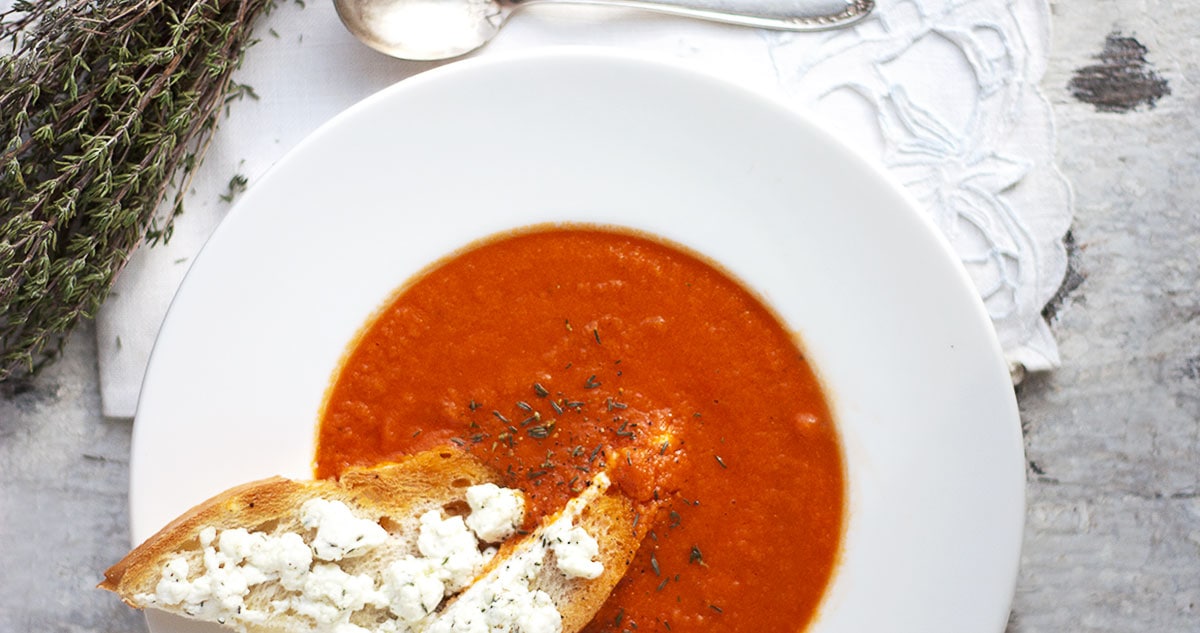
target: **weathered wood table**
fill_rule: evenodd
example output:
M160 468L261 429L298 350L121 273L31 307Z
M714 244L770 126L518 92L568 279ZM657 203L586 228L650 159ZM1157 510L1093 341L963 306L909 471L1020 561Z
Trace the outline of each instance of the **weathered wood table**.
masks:
M1022 569L1008 631L1021 633L1073 631L1200 631L1200 170L1200 128L1194 120L1200 101L1200 19L1188 3L1153 0L1061 0L1054 2L1054 43L1044 87L1057 112L1059 162L1075 189L1076 218L1071 235L1072 268L1061 296L1047 309L1062 350L1063 367L1051 374L1030 376L1018 389L1028 460L1028 513ZM144 632L143 618L94 586L101 570L124 554L128 538L127 499L130 423L101 418L98 394L94 332L86 325L71 340L64 359L29 385L4 387L0 396L0 540L4 545L5 572L0 575L0 631Z

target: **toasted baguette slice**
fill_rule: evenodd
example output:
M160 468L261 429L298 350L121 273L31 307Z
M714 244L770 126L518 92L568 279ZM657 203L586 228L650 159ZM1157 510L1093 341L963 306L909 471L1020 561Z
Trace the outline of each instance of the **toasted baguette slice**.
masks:
M495 474L476 460L453 448L424 452L397 463L369 469L347 471L339 480L297 481L276 477L237 486L201 503L170 523L108 570L100 587L117 593L128 605L141 609L150 606L189 617L205 619L204 615L151 603L145 597L154 593L169 561L182 555L191 570L204 569L200 532L210 526L219 532L238 528L275 535L286 533L306 534L297 512L304 502L316 498L343 502L361 518L370 519L385 527L390 536L387 542L367 555L340 561L339 566L349 574L375 573L391 561L409 555L419 555L417 543L420 516L429 510L443 509L454 515L465 512L464 492L470 486L497 481ZM312 619L293 613L276 616L261 625L233 626L254 633L300 633L316 630ZM245 599L247 608L261 609L288 593L273 583L253 586Z
M538 572L528 580L529 591L545 593L561 616L562 632L575 633L588 624L599 610L626 572L648 530L649 521L638 521L639 509L626 495L608 492L609 478L601 472L582 494L568 502L567 507L555 515L544 518L540 526L526 537L506 543L483 576L442 608L441 620L450 620L455 609L468 606L464 604L472 594L479 594L487 604L489 587L513 585L513 573L506 573L506 567L532 565ZM603 571L593 579L570 577L560 571L550 542L555 540L555 527L579 526L596 540L600 554L595 558L603 564ZM450 627L437 630L455 630Z
M543 565L547 572L538 575L532 584L532 589L541 590L548 594L562 616L562 625L565 632L579 631L592 620L626 572L647 532L648 521L637 522L637 511L632 501L624 495L610 494L598 498L587 506L576 523L597 539L600 551L598 558L605 565L601 576L593 580L571 579L560 573L553 573L554 565Z
M154 535L106 572L100 587L114 592L133 608L151 607L201 620L215 621L245 633L311 633L335 630L294 607L279 608L298 593L276 579L252 584L244 597L245 609L272 615L258 622L222 617L209 611L155 601L155 592L169 564L182 558L195 577L207 564L201 533L211 527L219 533L237 528L270 535L299 534L309 541L313 533L301 524L299 508L312 498L343 502L357 517L375 522L388 532L386 541L365 553L335 562L347 574L373 578L377 587L391 562L420 554L417 544L421 515L437 509L444 515L461 515L470 510L464 498L467 487L499 481L495 474L473 458L450 447L418 454L395 464L370 469L346 471L339 480L297 482L277 477L235 487L193 508ZM599 494L593 491L588 504L575 512L574 520L597 540L604 569L597 579L569 578L558 569L552 552L543 548L544 563L528 584L548 595L562 618L562 632L573 633L587 624L624 573L645 532L636 530L634 503L619 494ZM417 623L402 623L383 605L343 607L340 620L369 631L422 631L437 620L443 610L455 600L451 597L434 613ZM535 532L504 544L477 582L498 573L505 561L517 552L530 549L543 534L549 518ZM358 632L353 626L337 629Z

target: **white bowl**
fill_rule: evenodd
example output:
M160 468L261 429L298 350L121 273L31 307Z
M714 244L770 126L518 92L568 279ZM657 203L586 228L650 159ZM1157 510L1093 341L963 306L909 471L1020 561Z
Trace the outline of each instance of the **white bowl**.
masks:
M194 262L162 327L143 388L134 433L131 497L133 536L138 543L187 507L235 483L275 474L310 477L318 408L346 347L369 316L413 273L469 242L518 225L567 221L623 225L669 238L712 258L757 291L797 333L826 390L847 454L849 511L843 556L811 632L998 633L1005 626L1016 575L1024 511L1024 462L1015 399L992 327L972 286L944 242L895 184L811 123L771 100L676 64L576 49L460 62L414 77L364 101L321 128L247 192ZM153 631L214 630L155 615Z

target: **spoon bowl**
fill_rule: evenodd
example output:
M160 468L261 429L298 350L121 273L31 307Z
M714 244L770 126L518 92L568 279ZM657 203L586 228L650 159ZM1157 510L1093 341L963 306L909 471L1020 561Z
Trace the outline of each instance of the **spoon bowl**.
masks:
M335 9L346 28L361 41L375 50L400 59L428 61L459 57L479 48L492 39L515 10L533 4L583 4L637 9L716 22L785 31L819 31L846 27L861 21L874 9L875 0L775 0L767 2L754 2L738 0L357 0L334 0Z

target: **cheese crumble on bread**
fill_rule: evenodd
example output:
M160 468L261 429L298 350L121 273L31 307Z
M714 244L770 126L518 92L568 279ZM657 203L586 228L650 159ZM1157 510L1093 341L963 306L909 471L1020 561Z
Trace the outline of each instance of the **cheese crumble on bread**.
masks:
M242 633L578 633L591 621L624 574L648 529L639 514L645 510L622 492L608 493L609 480L598 473L581 494L530 532L519 530L526 522L526 500L521 491L483 484L501 484L503 478L476 458L453 447L439 447L374 467L346 469L337 479L302 481L273 477L232 487L185 511L108 569L100 585L134 608L156 608L166 612L224 625Z
M312 622L314 631L337 633L450 633L501 631L528 633L560 633L563 620L547 593L529 589L547 551L554 551L559 570L567 578L597 578L603 569L596 540L574 522L586 503L609 487L603 474L525 549L505 561L485 579L475 582L497 550L492 545L515 535L524 519L524 497L520 492L488 483L467 487L464 498L471 510L467 516L447 516L442 509L421 514L416 542L420 556L409 555L380 565L374 573L349 573L342 565L356 559L368 559L392 536L375 520L359 517L343 501L320 498L308 499L297 511L303 533L204 528L198 533L202 553L198 561L179 555L167 561L154 592L135 596L143 605L180 610L190 616L244 629L283 614L300 615ZM265 583L278 583L279 588L265 605L251 609L245 601L252 588ZM369 627L350 617L366 608L374 611L376 623ZM455 599L440 614L437 610L450 599Z
M606 474L600 472L581 495L571 500L560 514L535 538L526 541L485 577L478 580L458 596L424 632L429 633L488 633L497 631L527 633L559 633L562 629L562 617L548 593L530 586L541 572L541 567L548 551L555 553L560 571L569 578L581 577L594 578L604 571L602 563L588 559L589 566L581 571L585 555L577 541L590 541L592 556L598 555L598 543L580 527L574 524L588 504L603 494L611 484ZM574 541L569 540L568 534L583 534Z

